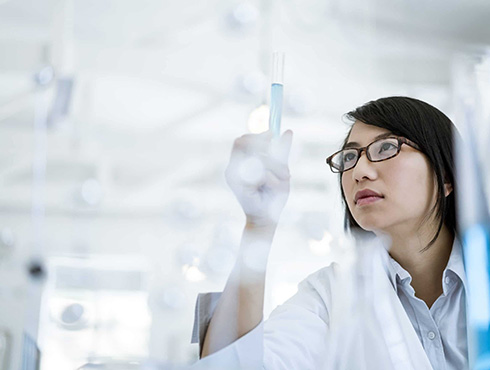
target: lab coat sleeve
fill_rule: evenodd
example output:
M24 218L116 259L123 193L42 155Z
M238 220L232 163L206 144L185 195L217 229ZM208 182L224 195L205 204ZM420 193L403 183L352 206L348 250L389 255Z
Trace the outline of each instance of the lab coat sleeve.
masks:
M249 332L228 346L200 360L193 365L190 369L197 370L225 369L230 370L238 369L253 370L263 368L263 322L262 322ZM195 310L194 326L192 336L192 343L199 343L199 353L201 353L203 341L211 319L221 295L221 293L206 293L198 295Z
M202 350L202 346L206 332L213 314L216 308L218 302L221 296L221 292L213 292L211 293L202 293L198 295L195 308L194 324L193 329L191 343L199 343L199 354Z
M329 277L332 269L327 267L311 275L299 284L297 293L283 304L277 307L271 314L268 320L262 323L245 335L221 350L199 361L194 365L193 369L221 368L236 369L258 369L262 368L272 370L319 369L323 368L328 351L329 325L327 308L331 300L331 292L329 288ZM193 335L193 342L199 341L200 347L220 295L219 293L207 293L199 296L196 306L196 314Z
M331 300L331 292L329 288L331 268L327 267L311 275L299 284L297 293L284 303L276 308L264 324L264 368L278 370L323 369L327 361L329 342L329 317L328 310Z

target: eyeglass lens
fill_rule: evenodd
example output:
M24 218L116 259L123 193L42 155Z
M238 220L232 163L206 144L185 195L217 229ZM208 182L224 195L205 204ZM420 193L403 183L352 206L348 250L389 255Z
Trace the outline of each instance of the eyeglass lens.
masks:
M397 155L398 153L399 141L395 138L388 138L380 140L371 143L367 148L367 155L369 160L374 162L388 159ZM354 167L358 161L359 151L358 149L346 149L337 153L331 160L331 166L338 172L342 172L350 169Z

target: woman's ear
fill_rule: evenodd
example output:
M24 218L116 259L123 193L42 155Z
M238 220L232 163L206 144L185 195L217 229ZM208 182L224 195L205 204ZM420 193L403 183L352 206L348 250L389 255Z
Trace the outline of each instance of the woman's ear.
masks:
M444 189L445 197L446 197L453 191L453 187L451 183L448 182L444 184Z

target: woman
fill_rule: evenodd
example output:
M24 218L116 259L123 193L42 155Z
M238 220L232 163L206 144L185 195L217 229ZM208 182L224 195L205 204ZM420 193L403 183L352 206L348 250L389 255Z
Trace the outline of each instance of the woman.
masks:
M455 195L453 155L453 124L442 112L422 101L405 97L389 97L370 102L346 115L354 122L341 149L326 159L332 171L340 173L340 183L345 209L346 228L359 234L367 233L390 238L391 242L386 274L391 285L387 286L402 309L400 313L409 325L404 334L412 349L420 348L411 364L404 368L467 369L467 350L464 302L465 280L461 247L456 235ZM247 216L238 258L222 294L218 297L215 309L212 300L203 296L197 308L203 363L215 357L216 364L239 368L294 369L321 369L328 355L332 308L335 304L334 267L329 266L309 276L299 287L298 293L274 311L266 322L262 323L264 285L268 253L281 211L289 194L289 175L287 159L293 133L287 130L277 142L271 141L271 134L245 135L236 140L226 173L228 182ZM266 171L253 181L245 181L239 173L250 160L261 164ZM255 258L253 266L246 263L251 253ZM251 349L259 354L254 356L246 355ZM204 312L215 310L206 317Z

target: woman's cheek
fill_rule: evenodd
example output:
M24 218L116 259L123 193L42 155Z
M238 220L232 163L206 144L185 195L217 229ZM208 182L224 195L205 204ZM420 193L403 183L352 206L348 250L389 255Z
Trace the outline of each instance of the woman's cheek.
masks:
M351 211L352 214L354 204L353 203L352 198L353 200L352 188L351 183L350 185L349 180L343 177L342 178L342 187L345 198L350 211Z
M430 200L431 196L427 190L427 176L422 174L418 171L414 171L412 172L407 172L407 176L400 177L398 183L396 194L396 201L400 210L404 209L407 215L417 216L426 211L425 209Z

